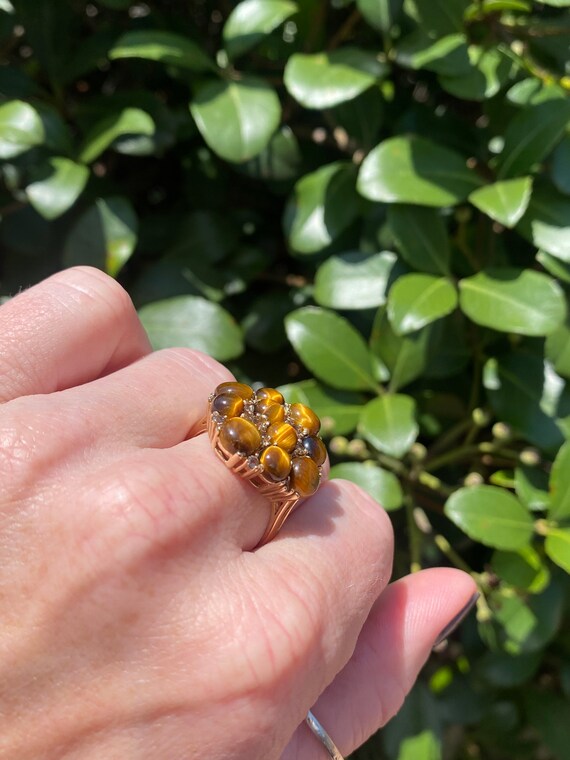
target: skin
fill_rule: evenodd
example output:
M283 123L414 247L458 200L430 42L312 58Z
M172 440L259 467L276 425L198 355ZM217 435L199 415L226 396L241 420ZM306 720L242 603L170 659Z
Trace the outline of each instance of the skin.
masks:
M292 516L273 543L251 552L264 530L269 512L266 500L213 456L206 435L197 433L209 392L232 375L215 361L195 351L176 349L153 353L125 290L96 269L80 268L65 271L20 294L0 308L0 706L0 758L26 760L123 760L208 758L212 760L324 760L326 753L302 722L310 706L346 755L397 712L440 632L475 592L473 581L461 571L433 568L390 584L393 543L391 523L382 509L355 485L344 481L327 482Z

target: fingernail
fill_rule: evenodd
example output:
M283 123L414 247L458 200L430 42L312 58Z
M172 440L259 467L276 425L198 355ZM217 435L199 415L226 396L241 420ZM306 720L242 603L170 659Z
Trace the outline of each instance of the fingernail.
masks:
M468 614L475 604L480 595L477 591L469 600L466 604L451 620L440 633L435 642L434 647L436 647L444 641L458 626Z

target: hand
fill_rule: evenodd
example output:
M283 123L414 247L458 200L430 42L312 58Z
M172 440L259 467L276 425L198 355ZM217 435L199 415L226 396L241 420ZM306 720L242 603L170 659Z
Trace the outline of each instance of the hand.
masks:
M263 497L216 459L206 435L196 434L209 392L231 375L212 359L191 350L152 352L128 296L114 281L94 269L66 270L9 301L0 310L0 566L0 757L7 760L138 760L207 758L211 760L324 760L327 754L302 722L308 709L312 708L344 754L348 754L397 711L441 631L475 593L468 575L448 568L421 572L388 586L393 547L390 521L380 507L355 485L341 481L325 483L290 519L275 540L255 552L250 551L265 530L269 509Z

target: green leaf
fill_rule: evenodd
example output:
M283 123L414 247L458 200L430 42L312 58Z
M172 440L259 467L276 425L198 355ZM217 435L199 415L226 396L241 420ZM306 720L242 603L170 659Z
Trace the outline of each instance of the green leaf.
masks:
M507 550L516 550L525 547L529 542L533 532L533 522L528 512L518 499L504 489L493 486L482 485L472 487L462 488L452 494L445 504L444 512L449 519L471 538L487 546Z
M317 270L315 280L314 299L322 306L337 309L352 310L376 307L385 303L388 286L393 268L397 258L396 254L388 251L378 253L368 254L357 252L350 252L329 257Z
M419 26L415 31L399 43L396 52L396 59L399 65L409 68L418 69L427 69L441 75L456 76L469 74L471 68L468 51L467 39L464 34L452 34L436 39Z
M292 55L287 62L284 73L284 83L289 93L305 108L320 109L330 108L353 99L382 79L387 73L387 66L378 60L376 55L358 48L345 47L329 53L306 54L298 53Z
M558 145L552 154L551 177L554 184L560 192L570 196L570 135L566 135Z
M65 213L75 202L82 192L89 177L89 170L85 167L63 157L50 158L48 163L49 167L47 177L43 172L26 187L26 195L32 207L46 219L53 219Z
M354 166L347 162L337 162L322 166L315 171L302 177L295 186L293 195L286 208L284 218L284 227L290 245L294 252L301 254L310 254L317 253L330 245L354 221L358 214L360 202L354 190Z
M570 284L570 262L566 263L544 251L539 251L536 256L536 259L550 274L564 282Z
M526 213L516 229L527 239L537 247L569 264L570 262L570 199L555 191L553 187L543 186L535 188Z
M11 159L44 142L45 138L45 133L42 120L36 109L29 104L19 100L13 100L0 105L0 159Z
M65 244L64 259L66 265L88 264L102 269L112 276L116 275L133 253L137 240L138 219L128 199L121 197L112 197L98 200L88 210L81 215L71 230Z
M545 348L545 355L552 363L557 373L565 377L570 377L570 326L567 322L547 337Z
M483 379L489 401L497 415L498 419L508 424L531 443L549 452L558 449L563 441L560 417L568 415L569 391L542 358L529 354L507 354L499 360L491 359L485 364Z
M551 471L549 487L550 489L551 505L547 516L552 520L562 520L570 518L570 442L563 445L558 452Z
M215 68L213 63L197 44L187 37L171 32L160 30L137 30L128 32L120 37L109 52L109 56L112 60L132 58L136 58L159 62L164 64L199 72L211 70Z
M414 332L442 317L452 312L457 306L457 292L452 282L446 279L425 274L407 274L399 278L390 289L387 310L389 320L395 332L400 335Z
M419 137L395 137L384 141L375 147L364 160L361 166L356 189L367 199L389 203L397 202L439 207L453 205L465 199L481 182L476 174L467 167L465 159L456 152Z
M499 179L514 177L525 174L536 164L544 159L554 148L563 136L570 119L570 102L566 101L554 100L530 106L522 110L512 119L504 134L504 147L499 159L498 175Z
M394 718L392 718L382 730L381 735L386 757L390 760L442 760L441 736L442 730L442 719L440 705L423 681L419 679L406 698L403 705ZM373 756L380 757L379 753L375 751Z
M387 221L399 247L402 256L408 264L419 271L437 275L449 275L449 262L451 253L448 233L442 216L437 210L418 206L394 204L388 207Z
M366 440L380 451L395 457L401 457L408 452L418 435L419 429L415 416L415 402L412 397L400 394L386 394L371 401L363 408L359 426L359 430Z
M570 7L570 0L541 0L542 4L550 6L559 8Z
M344 435L355 430L363 404L361 395L345 391L341 391L321 385L316 380L312 379L282 386L278 388L289 403L302 403L313 409L320 419L322 433L326 435Z
M399 16L401 12L403 4L403 0L356 0L356 4L366 21L373 27L380 31L387 32L391 29L395 21Z
M243 54L252 48L298 10L296 3L286 0L244 0L236 5L231 12L223 28L224 45L229 57L233 59Z
M514 179L501 181L480 188L469 195L469 201L480 210L496 221L508 228L514 227L521 219L527 208L532 194L532 177L523 177Z
M243 351L242 331L230 314L219 305L197 296L178 296L149 304L139 309L139 316L155 350L171 347L188 347L202 351L221 361L226 361L240 356Z
M513 67L513 61L499 48L494 47L487 49L474 45L470 45L467 50L469 61L471 65L469 71L463 74L461 72L444 76L440 76L439 80L443 89L459 98L466 100L482 101L491 98L497 94L508 79Z
M516 552L496 551L491 561L492 570L502 580L514 587L532 593L541 593L546 587L550 581L550 572L537 551L530 546L525 546Z
M464 25L463 19L465 11L469 4L469 0L414 0L414 4L418 15L418 20L424 29L435 36L440 37L445 35L463 31Z
M238 81L221 80L208 82L200 89L190 105L190 110L205 141L213 151L226 160L237 163L249 160L264 150L278 126L281 116L281 107L275 91L263 81L249 76L245 76Z
M566 305L563 291L555 280L539 272L511 267L484 270L471 277L465 278L459 282L460 294L460 306L464 313L477 324L503 332L511 332L531 336L542 336L554 332L564 321L566 314Z
M392 473L370 463L349 462L335 465L330 470L330 479L339 478L348 480L360 486L387 511L395 510L402 506L403 500L403 493L398 478Z
M525 466L520 466L515 469L515 490L520 500L531 510L540 511L546 510L549 506L550 502L548 491L548 474L543 470Z
M333 312L316 307L304 307L289 314L285 320L287 336L304 363L317 377L333 387L348 390L377 390L377 385L373 377L371 358L361 334L345 319Z
M381 307L375 317L370 342L370 349L390 371L390 382L389 389L393 392L405 386L422 375L425 371L429 358L430 327L425 328L412 335L404 336L398 336L391 326L385 309Z
M295 179L301 174L302 156L298 141L289 127L283 125L271 138L267 146L258 154L240 167L247 175L259 179L270 181L281 181Z
M87 134L79 154L79 160L84 163L90 163L97 159L117 138L129 135L145 135L150 136L155 133L155 123L149 114L139 108L125 108L95 124L92 130Z
M546 537L545 544L545 550L550 559L563 569L570 574L570 528L550 528Z
M513 656L503 652L488 651L477 661L475 671L477 675L493 686L501 688L512 688L523 685L532 678L538 669L542 659L542 652Z

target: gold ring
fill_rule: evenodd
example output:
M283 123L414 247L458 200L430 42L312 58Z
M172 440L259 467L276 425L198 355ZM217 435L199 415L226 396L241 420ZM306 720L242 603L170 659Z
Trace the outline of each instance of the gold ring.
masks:
M269 499L271 512L267 528L257 546L263 545L273 539L289 516L299 505L300 501L316 492L321 480L322 468L327 456L326 448L319 435L320 419L310 408L300 403L287 404L278 389L265 388L255 391L248 385L235 382L227 382L219 385L209 397L206 419L206 426L211 443L218 456L231 470L247 480Z

